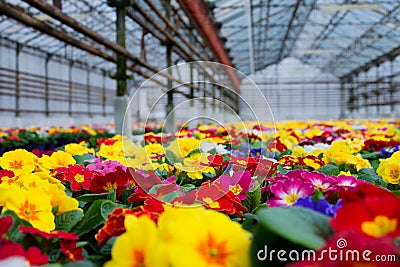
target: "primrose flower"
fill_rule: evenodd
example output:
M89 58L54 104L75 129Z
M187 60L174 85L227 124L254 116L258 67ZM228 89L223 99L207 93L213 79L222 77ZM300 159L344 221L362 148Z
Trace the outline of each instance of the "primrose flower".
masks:
M83 155L89 153L94 154L94 149L91 149L87 147L87 143L83 142L79 143L80 144L73 143L65 145L65 152L66 152L72 155Z
M336 215L331 221L332 228L337 232L352 231L364 234L373 237L378 238L386 236L395 238L400 235L400 198L390 192L371 184L364 183L356 186L353 190L340 192L340 196L342 199L342 207L338 210Z
M42 190L35 188L27 190L20 188L12 188L7 192L7 196L4 208L7 210L11 210L15 212L19 217L31 223L34 227L44 231L50 231L55 228L54 217L52 213L52 208L49 196L45 194Z
M358 171L363 168L372 168L372 167L369 161L365 159L364 160L360 154L355 155L357 156L351 156L347 159L346 164L354 167Z
M48 170L63 167L67 167L67 166L75 164L76 162L72 155L66 152L62 151L57 151L53 153L52 152L51 156L43 155L39 160L41 166Z
M340 200L335 204L330 204L327 200L323 198L319 199L316 201L314 201L313 197L309 196L306 197L297 199L296 203L295 201L295 206L300 206L314 210L331 217L335 215L337 210L341 207L341 200Z
M310 183L304 182L300 179L296 178L292 178L284 180L278 181L274 184L270 186L270 190L274 197L268 200L267 203L270 207L281 206L292 206L296 202L298 198L310 196L314 193L314 188Z
M158 267L168 267L168 257L159 257L165 253L163 250L163 244L161 244L156 225L152 220L144 216L137 218L133 215L127 215L125 218L125 224L126 232L121 235L115 242L112 249L112 260L106 263L104 267L128 267L135 266Z
M231 221L229 217L221 213L201 207L195 208L177 208L166 211L160 216L158 222L161 239L168 244L167 256L170 260L170 265L176 267L185 267L189 266L202 267L221 267L225 266L238 267L245 267L250 265L249 260L249 250L251 234L245 230L236 222ZM189 225L194 231L181 231Z
M128 184L128 180L127 175L121 168L118 168L118 170L114 172L108 173L103 176L97 176L92 179L90 185L90 190L94 193L109 193L115 191L118 197L122 195L122 191L126 189Z
M188 137L184 137L182 138L178 138L171 142L169 149L177 155L178 157L183 158L187 156L190 152L196 149L200 149L201 144L200 140L197 139L193 137L187 138Z
M240 200L244 200L247 196L246 193L251 187L253 181L251 177L251 173L249 171L239 170L235 172L234 172L233 176L225 175L220 176L216 181L218 181L227 189L233 192Z
M400 182L400 151L392 154L391 158L381 160L380 163L379 167L377 169L377 174L380 175L385 183L395 184L399 184Z
M34 155L31 153L23 149L16 149L18 150L11 151L4 153L2 157L0 157L0 167L4 169L4 170L8 170L13 171L15 175L18 175L24 173L28 173L32 172L35 168Z
M353 151L351 148L346 142L342 140L340 140L332 142L332 146L324 152L324 161L327 163L333 163L337 165L339 165L347 161L348 158L353 155Z
M207 166L209 162L208 157L211 154L192 153L189 158L185 158L183 162L185 164L179 163L175 163L174 166L178 169L187 172L188 177L194 180L197 179L203 179L203 172L209 173L211 174L215 174L215 169Z

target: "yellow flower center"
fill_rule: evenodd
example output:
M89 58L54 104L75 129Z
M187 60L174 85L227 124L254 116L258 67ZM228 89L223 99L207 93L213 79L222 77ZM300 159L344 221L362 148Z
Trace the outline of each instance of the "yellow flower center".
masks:
M10 162L9 165L10 163L10 168L13 169L22 169L23 165L23 162L22 161L14 160L14 162Z
M80 183L84 182L84 175L78 174L76 174L74 178L75 178L76 181Z
M292 194L286 196L285 201L286 199L286 203L291 204L292 204L298 199L298 195L297 194L293 192L294 193L290 193Z
M203 201L208 204L210 208L219 208L220 206L218 202L214 202L211 198L207 197L209 198L203 198Z
M233 186L229 186L229 190L231 191L236 195L240 194L241 193L243 189L242 188L238 183L237 185Z
M375 217L373 221L371 221L363 222L361 226L362 231L366 234L373 237L378 238L390 233L394 232L396 230L398 221L395 218L391 219L387 217L382 215L379 215Z
M239 160L236 162L242 165L247 165L247 162L244 160Z

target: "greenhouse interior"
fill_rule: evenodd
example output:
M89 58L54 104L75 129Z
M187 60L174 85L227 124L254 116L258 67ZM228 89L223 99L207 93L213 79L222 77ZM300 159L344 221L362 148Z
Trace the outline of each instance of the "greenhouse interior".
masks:
M250 266L321 267L400 266L400 0L46 0L0 0L0 266L13 267L37 266L60 267L134 266L159 267L245 267Z

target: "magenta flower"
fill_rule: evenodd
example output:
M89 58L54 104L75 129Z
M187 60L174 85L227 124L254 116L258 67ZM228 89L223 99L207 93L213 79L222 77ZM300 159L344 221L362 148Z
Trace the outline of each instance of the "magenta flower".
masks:
M306 181L311 183L315 188L322 192L325 192L333 187L336 183L336 181L331 176L327 176L321 173L311 172L307 173L305 173L302 175L305 179Z
M291 206L295 203L298 198L302 198L307 196L311 196L314 192L314 186L310 183L304 182L300 179L296 178L290 178L284 181L281 180L270 186L270 191L274 197L268 200L267 203L270 207L283 206Z
M361 183L365 183L364 182L363 180L358 180L354 177L353 176L339 175L337 178L337 180L336 187L340 189L348 189L352 188Z
M109 173L117 171L117 167L121 167L124 172L126 169L126 167L119 162L118 161L110 160L103 161L99 158L97 157L94 159L90 160L91 164L87 165L86 168L92 171L95 171L101 174L101 175L105 175Z
M239 170L234 172L233 176L225 175L220 176L216 181L217 182L218 181L227 189L233 192L240 200L244 200L247 197L246 192L250 189L253 184L253 180L251 178L251 173L248 171L243 170Z

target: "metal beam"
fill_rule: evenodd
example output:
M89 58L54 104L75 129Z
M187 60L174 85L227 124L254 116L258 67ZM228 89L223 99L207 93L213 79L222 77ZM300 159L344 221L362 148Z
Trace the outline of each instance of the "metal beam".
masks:
M228 66L232 66L232 63L221 39L218 33L215 25L210 16L207 6L203 0L178 0L178 2L194 25L195 25L198 31L203 37L203 38L214 53L219 62ZM227 74L231 80L234 87L238 92L240 89L240 81L237 75L233 69L229 68L224 68Z

